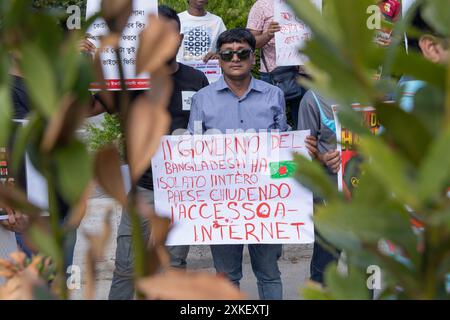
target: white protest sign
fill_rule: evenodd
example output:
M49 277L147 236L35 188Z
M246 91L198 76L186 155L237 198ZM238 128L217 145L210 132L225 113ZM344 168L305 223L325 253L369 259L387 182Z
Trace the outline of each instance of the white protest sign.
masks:
M37 170L33 165L29 158L28 154L26 154L26 162L25 160L26 173L27 195L30 202L35 205L48 211L48 188L47 183L45 179Z
M140 90L149 89L149 74L136 75L136 55L139 42L139 35L143 30L148 22L148 16L151 14L157 14L157 0L133 0L133 10L127 24L122 34L120 45L118 49L121 55L121 61L124 68L125 84L128 90ZM108 90L120 90L121 88L118 66L118 62L114 48L109 47L104 49L101 55L102 65ZM87 32L94 37L93 41L96 47L100 48L100 36L108 34L109 29L103 18L98 18L90 27ZM101 5L101 0L87 0L86 14L87 18L91 17L100 11ZM91 89L99 89L99 84L92 84Z
M299 53L299 51L304 45L306 40L309 40L312 36L310 28L304 23L297 18L291 7L287 4L285 0L275 0L274 13L274 21L276 21L280 24L281 30L275 34L276 56L276 66L282 66L303 65L307 60L307 58ZM322 8L322 0L311 0L317 7L320 11Z
M210 84L216 82L222 75L222 71L220 65L219 60L209 60L206 64L201 61L190 60L188 61L182 61L180 62L184 64L192 67L204 73L206 77L207 77Z
M309 157L304 141L310 131L296 131L283 133L248 133L192 136L188 135L163 137L158 151L152 159L153 176L156 213L171 218L173 226L166 245L242 244L247 243L312 243L314 239L314 231L312 219L313 207L313 194L297 182L293 177L296 167L293 157L293 152Z
M404 17L411 6L416 0L402 0L402 10L403 8L402 13Z

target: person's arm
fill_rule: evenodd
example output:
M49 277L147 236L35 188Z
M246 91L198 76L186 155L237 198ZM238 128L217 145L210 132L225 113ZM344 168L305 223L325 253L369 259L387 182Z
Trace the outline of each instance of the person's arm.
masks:
M321 119L320 112L318 108L316 100L314 99L313 92L309 90L305 95L300 104L299 110L298 123L298 130L310 130L312 136L319 140L319 134L322 129L322 124ZM336 173L338 172L340 167L341 161L340 152L336 150L330 150L325 152L321 152L317 151L317 156L318 160L324 164L331 172Z
M280 27L278 23L274 21L271 22L267 30L264 30L264 25L270 16L268 9L261 6L260 2L256 2L252 7L249 13L247 24L247 27L250 31L255 37L256 41L256 48L261 48L265 46L274 36L276 32L280 31Z
M250 32L255 36L256 42L256 48L261 48L263 47L274 38L276 32L279 32L281 29L279 23L275 21L272 21L266 31L250 29Z
M310 154L314 158L320 158L320 154L318 150L318 143L319 133L321 129L320 115L314 103L313 99L311 99L311 92L307 92L301 102L300 102L298 118L298 130L309 130L311 135L307 137L305 141Z

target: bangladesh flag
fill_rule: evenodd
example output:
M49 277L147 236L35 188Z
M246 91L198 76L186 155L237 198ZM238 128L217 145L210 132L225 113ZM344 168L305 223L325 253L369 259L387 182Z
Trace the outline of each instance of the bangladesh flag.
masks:
M280 162L272 162L269 164L270 168L271 176L272 179L278 179L294 177L293 176L296 170L296 163L293 161L282 161Z

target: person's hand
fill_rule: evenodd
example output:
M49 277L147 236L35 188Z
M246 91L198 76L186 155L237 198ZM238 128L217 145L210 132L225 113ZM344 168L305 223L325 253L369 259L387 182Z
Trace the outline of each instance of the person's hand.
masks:
M278 22L274 21L272 21L269 26L265 33L266 33L270 40L271 39L274 37L275 33L280 31L281 29L281 28Z
M25 215L18 211L14 211L13 209L8 208L4 208L8 215L8 219L7 220L3 220L1 221L1 225L6 229L13 232L21 233L25 231L28 227L29 225L29 220L27 215Z
M340 152L336 150L337 151L329 151L322 155L322 160L325 165L335 174L340 170L341 160Z
M206 63L210 60L215 60L219 59L219 55L217 53L213 52L209 52L204 56L203 61L205 63Z
M90 35L86 35L86 38L80 41L79 44L79 51L82 53L92 55L95 53L96 48L94 44L89 40L88 39L92 37Z
M313 136L309 135L311 136L307 136L305 140L306 146L310 155L313 159L317 158L318 154L317 143L317 138Z

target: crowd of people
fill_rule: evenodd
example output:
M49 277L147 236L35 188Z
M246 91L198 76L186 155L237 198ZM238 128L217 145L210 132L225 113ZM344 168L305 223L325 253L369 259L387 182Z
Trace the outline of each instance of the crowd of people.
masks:
M257 0L251 9L246 26L227 30L222 19L206 10L207 0L188 0L188 10L178 14L168 6L159 6L159 17L170 21L171 27L179 33L179 54L167 62L174 84L174 88L168 109L172 118L170 133L180 128L185 128L192 134L200 134L212 128L224 133L227 129L288 131L293 130L310 130L311 134L305 141L313 160L321 162L337 185L337 175L341 160L336 144L336 128L332 109L333 101L319 93L300 87L298 97L287 101L283 91L272 83L271 72L277 68L276 59L275 34L280 31L280 25L274 18L274 0ZM248 248L253 271L256 277L260 299L283 299L282 281L278 261L282 252L282 244L249 244ZM133 273L132 232L130 217L124 211L118 229L115 269L109 295L109 299L133 299L135 293ZM449 59L449 40L442 37L423 21L419 13L415 16L414 25L422 31L422 35L410 38L408 48L422 53L425 58L435 63L447 63ZM243 276L242 271L243 245L211 245L211 251L215 269L224 275L238 287ZM331 262L336 261L339 251L331 252L323 247L316 240L310 268L311 280L324 284L324 270ZM19 69L14 64L11 73L13 80L13 99L17 118L25 118L29 108L28 100ZM209 83L204 73L182 63L191 60L207 62L218 58L223 75L217 82ZM424 87L427 83L404 77L399 84L409 94L400 99L402 108L410 112L414 107L412 93ZM26 228L25 216L8 209L9 219L2 221L3 228L20 235ZM138 190L150 205L154 204L152 171L150 166L138 183ZM173 246L168 248L171 258L171 266L177 268L185 268L190 246ZM381 1L383 12L394 21L398 16L399 8L396 0ZM256 60L256 49L262 49L260 79L256 79L251 72ZM183 95L185 91L194 92L190 109L183 107ZM87 39L80 49L91 53L96 47ZM301 65L297 66L298 77L310 77L305 67ZM142 232L148 240L149 234L148 221L142 218ZM105 111L100 101L96 101L94 114ZM315 205L323 204L323 200L314 196ZM133 92L134 99L146 91ZM72 252L75 244L74 238L70 237ZM290 117L286 112L289 105ZM64 213L64 203L60 204Z

